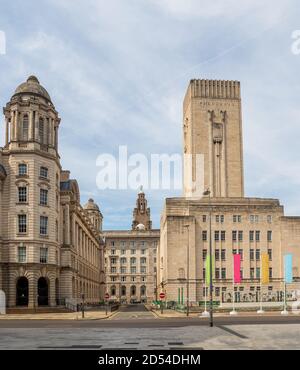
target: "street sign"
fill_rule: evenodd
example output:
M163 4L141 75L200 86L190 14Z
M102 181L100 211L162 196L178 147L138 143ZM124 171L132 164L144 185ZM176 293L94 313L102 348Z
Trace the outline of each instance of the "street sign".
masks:
M109 297L109 293L105 293L105 299L108 300L110 296Z
M160 299L164 299L166 295L164 294L166 293L162 292L159 294Z

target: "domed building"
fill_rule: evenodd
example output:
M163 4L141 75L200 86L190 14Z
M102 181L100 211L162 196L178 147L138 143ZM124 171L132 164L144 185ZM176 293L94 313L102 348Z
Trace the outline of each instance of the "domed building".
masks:
M49 94L35 76L30 76L26 81L18 86L3 110L5 118L5 145L0 151L0 289L5 292L7 307L16 307L59 306L70 300L74 303L84 294L87 301L96 302L102 298L103 262L103 246L101 229L102 216L99 208L89 212L80 205L80 192L76 180L70 179L70 172L62 170L58 148L58 135L60 119Z

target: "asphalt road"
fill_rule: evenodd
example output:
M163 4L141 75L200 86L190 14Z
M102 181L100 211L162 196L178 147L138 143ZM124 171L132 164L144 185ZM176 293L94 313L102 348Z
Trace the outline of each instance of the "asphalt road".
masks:
M155 315L147 310L143 305L130 305L119 309L121 310L108 320L33 320L0 320L0 328L87 328L163 328L176 328L190 326L208 326L208 319L192 317L188 318L182 317L160 319ZM291 314L288 316L282 316L266 315L256 316L253 313L253 316L237 316L215 317L214 322L216 326L231 325L248 325L271 324L300 324L300 316Z

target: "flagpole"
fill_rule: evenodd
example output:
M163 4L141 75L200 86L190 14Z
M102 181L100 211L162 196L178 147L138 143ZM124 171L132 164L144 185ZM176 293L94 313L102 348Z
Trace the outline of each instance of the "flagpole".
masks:
M237 311L235 309L235 285L234 270L235 269L234 262L234 255L233 257L233 299L232 297L233 301L233 308L231 312L230 311L230 315L237 315Z
M284 310L282 311L281 312L282 315L288 315L287 307L286 294L286 283L284 279L284 303L283 307L284 305Z
M204 283L205 290L204 288L205 294L204 293L205 303L205 309L201 314L201 316L206 317L210 316L209 315L208 311L207 310L207 292L206 277L205 279L205 285Z
M262 307L262 266L263 268L262 263L262 255L260 255L260 309L256 312L259 314L263 314L264 312L263 308Z

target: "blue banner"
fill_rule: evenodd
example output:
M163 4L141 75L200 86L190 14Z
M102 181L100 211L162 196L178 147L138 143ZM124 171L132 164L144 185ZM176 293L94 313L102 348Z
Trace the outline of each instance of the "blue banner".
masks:
M292 283L293 281L292 261L292 254L286 254L288 255L284 255L284 277L285 283Z

